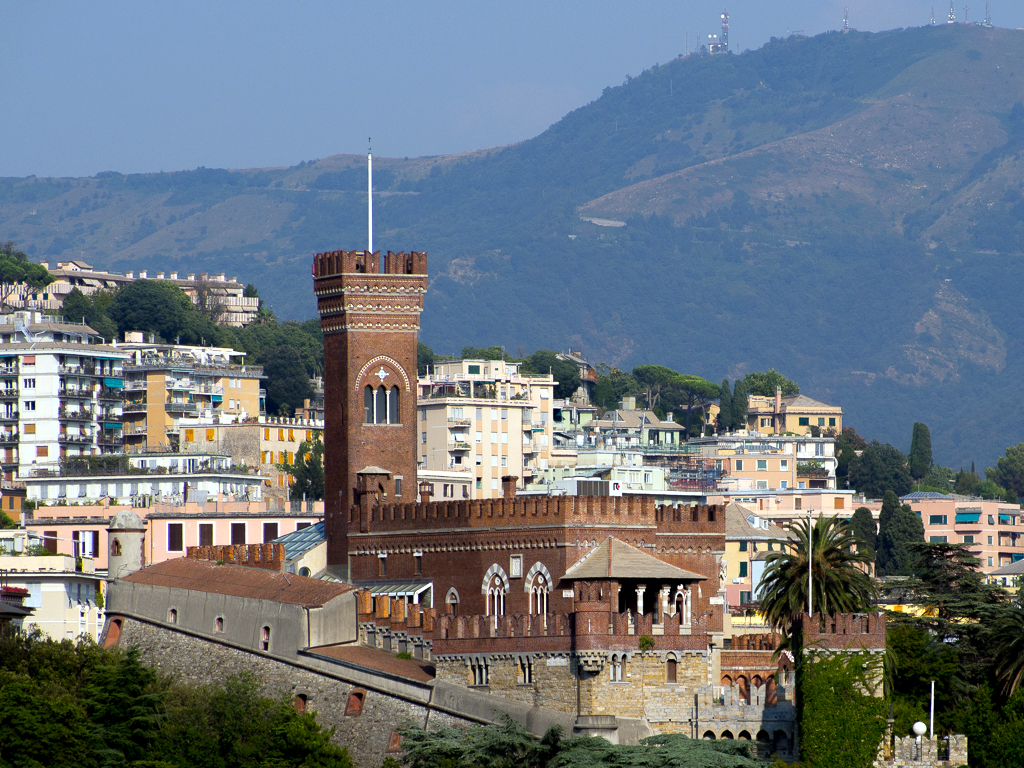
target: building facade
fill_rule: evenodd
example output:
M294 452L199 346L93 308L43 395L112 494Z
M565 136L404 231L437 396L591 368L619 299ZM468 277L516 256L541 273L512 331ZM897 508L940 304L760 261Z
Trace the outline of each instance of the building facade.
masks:
M26 310L0 316L0 450L5 481L11 482L17 478L58 474L62 457L103 455L122 452L122 408L123 366L127 356L121 349L103 343L91 327L63 322L62 318L45 316L36 311Z
M417 421L419 466L428 471L470 472L472 480L468 498L479 499L501 497L501 477L514 474L529 483L548 468L553 439L552 413L554 381L550 374L529 374L521 372L521 364L497 360L459 360L435 365L418 383L419 392Z

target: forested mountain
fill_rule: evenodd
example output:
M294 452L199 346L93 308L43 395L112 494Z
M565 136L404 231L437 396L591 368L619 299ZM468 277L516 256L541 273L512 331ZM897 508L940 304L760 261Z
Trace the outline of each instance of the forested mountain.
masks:
M991 464L1004 447L1019 441L1024 408L1021 347L1024 222L1024 32L957 25L877 33L850 33L779 39L744 55L686 57L655 66L571 113L535 139L506 147L437 158L375 158L375 243L379 248L429 250L431 279L422 339L440 352L497 343L518 349L581 347L594 363L659 363L715 381L773 367L800 381L804 393L842 405L860 433L907 448L915 420L930 424L936 460L946 464ZM308 263L316 250L365 247L365 157L336 156L288 168L233 171L211 169L127 176L110 171L87 179L0 179L0 240L12 239L36 258L80 258L108 268L225 272L257 285L280 317L307 318L314 313Z

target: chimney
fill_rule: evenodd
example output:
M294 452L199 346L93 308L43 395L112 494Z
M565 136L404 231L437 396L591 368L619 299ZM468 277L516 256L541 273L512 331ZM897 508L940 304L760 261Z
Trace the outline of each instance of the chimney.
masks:
M162 280L166 279L165 278L165 273L163 272L158 272L157 275L157 279Z
M419 483L419 491L421 502L425 504L430 502L433 489L433 484L427 481L423 481Z
M666 422L670 423L674 421L673 416L674 416L673 412L667 412L665 418L665 422Z
M130 271L126 272L126 277L129 279L134 279L134 271Z
M782 396L781 387L777 385L775 397L773 421L774 429L774 434L778 435L780 433L781 411L781 402Z
M518 476L507 475L501 477L502 485L502 494L504 499L510 501L515 501L516 497Z
M225 282L225 273L221 272L223 273L218 273L216 276L216 280L219 282Z
M196 280L195 279L195 274L190 272L187 276L187 280L192 281Z
M47 261L41 261L40 264L45 269L49 270L49 262Z
M142 279L147 279L147 270L143 270L139 272L139 278Z

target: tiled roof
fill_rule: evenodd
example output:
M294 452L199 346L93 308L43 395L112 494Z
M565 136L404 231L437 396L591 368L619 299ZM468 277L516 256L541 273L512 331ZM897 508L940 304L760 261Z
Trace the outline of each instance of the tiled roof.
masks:
M937 492L914 492L904 496L899 500L904 501L913 501L939 499L948 499L953 497Z
M350 585L324 581L290 574L234 565L219 565L215 562L180 558L157 563L124 578L123 581L204 592L265 600L308 607L322 606L334 598L356 588Z
M315 524L295 531L277 538L273 542L284 544L286 553L285 558L290 561L304 554L326 540L324 522L322 521Z
M399 659L388 652L356 645L329 645L309 648L306 652L327 657L355 666L367 668L419 682L426 683L433 682L435 675L434 665L423 661L412 659Z
M591 423L603 427L612 427L624 429L639 429L642 425L653 429L666 430L685 430L685 427L672 421L663 421L651 410L613 410L605 413L602 418Z
M834 409L836 407L814 399L802 394L787 396L782 398L783 407L789 410L804 408L821 408Z
M684 570L659 559L613 537L609 537L566 571L564 578L569 580L578 579L633 578L703 580L705 576Z
M741 539L748 540L752 539L775 540L793 538L792 533L772 524L765 528L756 527L749 522L747 518L754 514L751 510L737 503L730 503L726 508L726 517L725 536L727 541Z

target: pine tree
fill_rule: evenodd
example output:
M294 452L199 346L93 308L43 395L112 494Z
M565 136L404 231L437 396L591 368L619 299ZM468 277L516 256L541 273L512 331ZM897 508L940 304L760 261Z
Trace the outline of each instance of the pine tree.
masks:
M728 379L724 379L722 383L719 405L718 426L719 432L724 432L731 431L733 427L732 416L732 394Z
M732 400L732 417L733 421L732 428L735 430L747 428L747 415L749 406L749 402L745 386L742 381L737 381L734 388Z
M916 422L913 426L912 440L909 457L909 466L912 477L919 480L925 476L932 465L932 452L929 427L924 423Z

